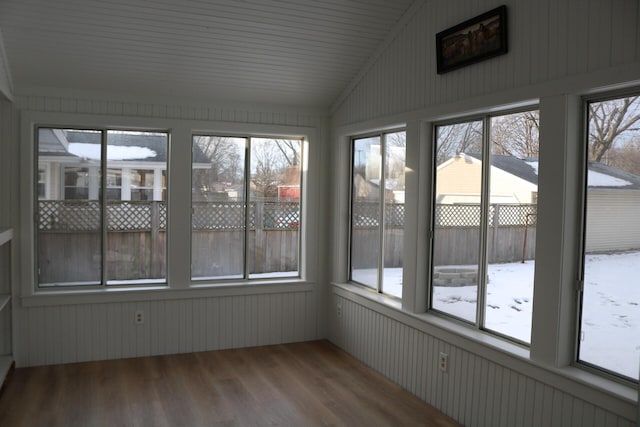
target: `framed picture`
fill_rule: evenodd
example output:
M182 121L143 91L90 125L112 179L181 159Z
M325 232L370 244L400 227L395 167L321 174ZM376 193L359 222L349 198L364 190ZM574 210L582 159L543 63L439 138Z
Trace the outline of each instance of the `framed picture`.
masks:
M499 7L436 34L437 74L442 74L461 67L507 53L507 31L506 6Z

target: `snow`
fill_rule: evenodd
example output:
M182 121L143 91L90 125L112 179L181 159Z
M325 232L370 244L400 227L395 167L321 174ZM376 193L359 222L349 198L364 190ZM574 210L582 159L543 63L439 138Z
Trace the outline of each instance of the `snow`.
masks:
M538 171L539 167L539 162L537 161L526 161L526 163L530 165L533 168L536 175L539 175Z
M155 157L157 153L149 148L136 146L119 146L107 145L107 156L108 160L126 160L143 159ZM101 148L99 144L81 143L69 143L69 152L79 157L94 160L99 160L101 156Z
M640 251L631 253L587 255L585 261L585 282L580 349L580 360L620 373L625 376L638 379L639 375L640 335L640 284L638 280L640 261ZM534 261L522 263L491 264L488 268L487 302L485 325L488 329L526 342L530 342L531 320L533 305L533 285ZM434 308L474 323L477 300L476 286L452 287L436 286L434 290L433 301ZM402 295L402 268L385 269L383 292L398 297ZM353 271L353 279L361 283L376 283L376 269ZM545 302L536 304L537 309L545 310Z
M631 185L633 183L601 173L593 171L589 171L588 176L588 187L622 187Z
M589 170L588 173L588 187L622 187L632 185L632 183L622 179L598 172ZM539 161L526 161L527 164L531 166L534 170L535 174L538 175Z

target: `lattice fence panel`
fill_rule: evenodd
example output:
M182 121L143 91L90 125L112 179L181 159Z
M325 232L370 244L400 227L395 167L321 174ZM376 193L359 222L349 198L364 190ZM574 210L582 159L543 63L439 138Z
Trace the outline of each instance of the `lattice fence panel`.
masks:
M100 203L97 201L38 201L39 207L38 226L40 231L95 231L100 230L101 224L101 216Z
M244 202L198 202L193 204L192 223L193 230L242 230L245 226L245 206Z
M405 204L391 204L387 203L385 206L385 221L386 227L399 228L404 227L405 217Z
M451 205L437 204L435 211L435 225L439 227L476 227L480 225L481 214L480 205Z
M509 226L536 225L537 221L537 205L533 204L511 204L507 205L491 205L492 210L490 216L491 220L490 225Z
M292 229L299 228L300 222L300 205L296 202L264 202L262 207L263 211L263 229Z

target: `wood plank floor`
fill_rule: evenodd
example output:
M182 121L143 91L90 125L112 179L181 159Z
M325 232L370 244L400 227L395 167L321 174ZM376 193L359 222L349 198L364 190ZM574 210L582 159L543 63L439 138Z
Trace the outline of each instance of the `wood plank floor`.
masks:
M164 356L16 369L0 398L0 426L66 426L266 426L270 425L289 426L457 426L457 423L354 359L327 341L302 343Z

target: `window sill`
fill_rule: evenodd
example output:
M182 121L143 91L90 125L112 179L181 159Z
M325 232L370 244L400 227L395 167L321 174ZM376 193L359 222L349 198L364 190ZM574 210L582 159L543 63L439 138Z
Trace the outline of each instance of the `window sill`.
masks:
M128 302L136 302L160 300L190 299L197 298L285 293L294 292L309 292L314 290L314 284L300 279L279 281L232 282L213 284L193 284L187 288L173 288L166 286L124 287L93 289L38 290L31 295L21 297L22 306L29 307L67 305Z
M493 335L456 322L433 313L411 313L403 310L399 301L393 298L367 290L358 285L347 283L332 283L334 293L344 298L348 299L422 332L491 361L549 385L569 394L576 396L616 413L632 418L636 410L638 392L636 387L618 382L574 366L569 366L560 368L543 365L531 359L529 349Z

